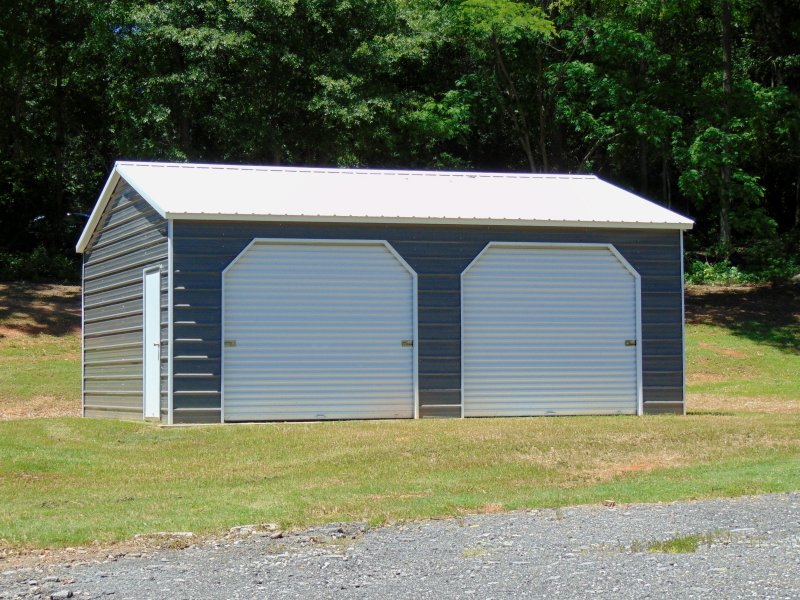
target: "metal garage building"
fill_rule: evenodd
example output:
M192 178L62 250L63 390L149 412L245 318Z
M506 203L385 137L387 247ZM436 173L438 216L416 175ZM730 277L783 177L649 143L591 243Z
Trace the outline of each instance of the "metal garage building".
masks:
M83 411L86 416L160 420L166 423L237 421L600 414L682 413L684 408L682 232L693 225L690 220L592 176L385 171L117 162L76 247L83 256Z

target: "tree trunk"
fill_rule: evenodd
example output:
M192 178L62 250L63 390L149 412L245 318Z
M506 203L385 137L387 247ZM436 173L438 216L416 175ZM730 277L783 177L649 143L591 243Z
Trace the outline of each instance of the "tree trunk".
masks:
M639 190L641 194L646 195L648 190L648 153L647 142L643 136L639 136Z
M795 207L794 228L800 228L800 170L798 170L795 186Z
M50 19L48 25L49 30L52 34L50 41L53 45L51 52L48 57L54 69L54 88L51 107L54 127L53 153L54 171L52 198L47 211L49 220L46 245L53 249L58 249L61 245L63 235L61 225L66 213L64 182L66 139L66 127L64 74L67 60L64 42L60 33L61 23L61 15L58 4L54 2L51 6Z
M544 93L544 87L545 83L543 73L544 68L541 51L537 55L537 68L538 72L537 83L537 98L539 118L538 135L539 133L539 149L542 162L542 168L544 172L548 172L550 168L547 148L548 114Z
M732 79L731 4L729 0L724 0L721 5L722 15L723 100L725 112L725 122L724 129L726 133L730 125L731 109ZM729 155L729 149L726 143L723 148L724 160L721 175L722 183L720 193L720 244L726 247L731 245L730 211L731 207L731 171L728 163Z
M531 173L537 171L530 138L530 130L528 124L528 120L519 98L515 85L506 65L500 48L494 35L491 39L491 43L495 56L497 68L506 84L507 90L511 103L510 111L514 127L517 133L520 144L526 156Z
M668 150L664 149L662 156L662 201L666 203L666 206L672 210L671 187L668 157Z
M638 140L639 152L639 190L641 194L646 195L648 191L648 145L647 140L644 135L640 135ZM639 75L636 81L636 85L637 95L645 94L649 84L647 80L647 64L645 60L645 55L644 48L642 48L639 63ZM639 18L638 29L639 33L644 35L647 29L643 14Z

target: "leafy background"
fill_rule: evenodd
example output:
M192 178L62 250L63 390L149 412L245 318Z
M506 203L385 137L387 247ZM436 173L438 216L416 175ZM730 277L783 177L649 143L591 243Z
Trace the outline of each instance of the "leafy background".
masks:
M75 278L74 241L115 159L134 159L329 166L551 172L591 172L698 220L687 242L689 275L703 281L717 273L742 279L781 279L797 273L800 248L800 7L796 0L641 0L636 2L559 0L517 2L509 0L43 0L39 2L3 2L0 27L0 278Z

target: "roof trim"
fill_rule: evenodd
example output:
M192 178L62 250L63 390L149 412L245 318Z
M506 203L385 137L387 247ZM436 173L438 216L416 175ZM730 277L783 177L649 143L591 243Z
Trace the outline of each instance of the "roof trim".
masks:
M319 167L268 165L256 165L217 163L192 163L133 161L116 161L115 166L122 169L126 166L163 168L168 169L187 169L210 170L283 172L298 173L335 174L339 175L347 174L407 177L408 176L431 177L456 177L506 179L600 179L595 175L589 174L510 172L461 171L393 169L354 168Z
M75 248L78 253L85 252L120 179L124 179L164 219L269 222L366 223L383 223L429 225L459 225L525 227L558 227L687 230L693 227L693 221L675 213L679 220L671 222L653 221L570 221L550 219L535 220L506 218L434 217L413 217L330 215L312 215L231 213L213 213L167 212L153 197L127 168L147 167L165 169L280 172L367 176L404 177L507 179L569 179L596 180L609 184L592 175L517 173L498 173L459 171L431 171L352 169L276 166L255 166L245 165L116 161ZM638 198L645 202L651 202L643 198Z
M103 188L96 204L75 247L77 253L83 253L88 245L91 238L120 179L124 179L140 195L165 219L166 212L147 194L136 186L120 171L120 167L127 163L116 161L111 173ZM129 162L127 164L137 164Z
M299 222L322 223L375 223L433 225L458 225L526 227L560 227L593 228L647 229L682 230L692 229L692 223L641 222L585 221L537 220L511 219L447 218L433 218L340 216L266 215L215 213L166 213L165 218L174 220L201 221L239 221L262 222Z

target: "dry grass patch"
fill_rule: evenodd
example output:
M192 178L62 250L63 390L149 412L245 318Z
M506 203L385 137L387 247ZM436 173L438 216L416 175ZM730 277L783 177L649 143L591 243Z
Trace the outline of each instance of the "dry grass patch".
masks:
M9 420L48 417L80 416L81 410L79 399L50 396L35 396L14 402L13 399L0 398L0 420Z
M758 413L781 414L800 414L800 398L790 399L779 397L764 396L748 397L734 397L717 394L702 394L697 393L689 395L688 405L692 413Z

